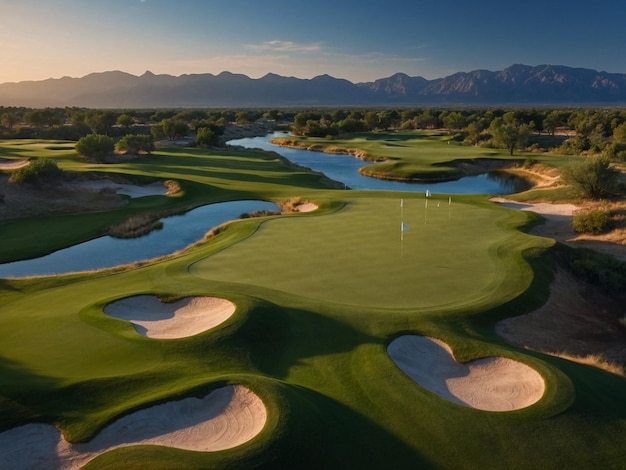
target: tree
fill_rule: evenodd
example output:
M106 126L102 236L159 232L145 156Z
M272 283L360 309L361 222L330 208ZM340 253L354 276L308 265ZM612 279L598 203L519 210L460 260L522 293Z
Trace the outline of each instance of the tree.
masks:
M117 149L119 152L123 152L134 155L138 155L142 152L149 154L154 150L154 143L151 135L143 134L129 134L120 139L120 140L117 144Z
M29 125L36 127L46 127L51 126L60 125L62 121L60 117L50 108L35 110L28 112L24 115L24 122Z
M550 135L554 136L557 128L561 126L565 123L565 119L560 111L554 110L549 113L543 120L543 127Z
M618 143L626 143L626 123L623 123L614 128L613 133L613 142Z
M19 122L19 119L15 114L8 112L7 113L3 113L0 117L0 122L10 130L12 130L15 125Z
M167 118L152 126L151 131L152 136L157 140L165 137L172 141L177 138L184 137L188 134L189 128L186 123L171 118Z
M611 167L608 159L604 157L588 157L583 160L571 164L566 166L562 169L561 176L564 182L570 185L579 196L593 199L597 199L614 194L616 191L621 173L618 169Z
M117 123L127 129L134 124L134 120L131 115L125 114L121 114L117 119Z
M239 125L244 125L250 123L250 116L249 112L245 111L241 111L237 113L236 119L236 123Z
M466 119L461 113L454 111L447 113L441 115L441 119L444 127L451 131L460 130L466 126Z
M214 145L217 139L218 135L210 128L206 127L198 128L196 135L195 146L201 148L209 148Z
M501 117L496 118L491 122L490 129L493 137L493 141L496 146L502 147L507 149L511 156L516 148L522 148L526 146L530 132L530 127L526 124L520 123L515 117L514 112L509 112Z
M465 130L467 142L472 145L478 145L482 131L484 130L483 127L479 121L471 121L467 126Z
M94 134L104 135L108 135L111 128L117 121L117 117L115 113L111 111L104 111L90 114L85 118L85 122L92 130Z
M93 158L100 162L104 161L107 155L111 154L114 150L114 140L108 136L96 134L90 134L78 140L75 147L76 151L80 154L88 158Z

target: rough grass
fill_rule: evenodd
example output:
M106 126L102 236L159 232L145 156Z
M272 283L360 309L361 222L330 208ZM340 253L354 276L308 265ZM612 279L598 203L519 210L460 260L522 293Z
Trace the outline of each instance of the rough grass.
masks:
M590 354L582 356L563 353L555 353L554 355L558 357L582 364L589 365L609 372L618 375L626 377L626 370L624 367L609 360L600 353Z

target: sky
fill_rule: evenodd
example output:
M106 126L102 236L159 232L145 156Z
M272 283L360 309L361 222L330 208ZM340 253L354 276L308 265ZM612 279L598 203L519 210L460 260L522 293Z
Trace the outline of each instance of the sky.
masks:
M259 78L268 73L305 78L326 74L358 83L388 77L398 72L433 79L457 72L481 69L500 70L514 64L538 65L547 64L588 68L609 72L626 73L626 1L606 0L598 3L578 0L446 0L442 1L398 0L0 0L0 83L63 77L81 77L90 73L117 70L139 75L147 71L178 76L183 74L232 72Z

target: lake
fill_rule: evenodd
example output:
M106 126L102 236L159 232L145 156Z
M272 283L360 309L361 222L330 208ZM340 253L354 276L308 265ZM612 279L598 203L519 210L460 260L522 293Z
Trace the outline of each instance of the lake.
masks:
M289 134L278 132L261 137L245 138L232 140L226 143L230 145L274 151L294 163L324 173L327 177L345 184L348 188L363 190L383 190L423 192L428 191L449 194L487 194L502 195L516 193L529 189L531 185L527 180L502 172L493 172L477 175L464 177L457 180L433 183L413 183L383 180L362 175L358 172L359 168L369 163L349 155L326 154L321 152L298 149L293 149L274 145L269 142L273 137L284 137Z

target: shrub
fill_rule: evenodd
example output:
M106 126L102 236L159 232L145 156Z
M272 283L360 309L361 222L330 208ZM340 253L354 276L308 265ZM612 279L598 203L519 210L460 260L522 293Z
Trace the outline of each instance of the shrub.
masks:
M612 223L612 219L610 211L605 209L593 209L591 210L585 210L576 212L573 217L572 224L574 230L579 233L599 234L611 228Z
M579 196L596 199L612 195L618 188L620 173L618 169L611 167L608 159L603 157L588 157L580 161L573 163L564 167L562 171L562 177L565 183L569 184Z
M129 218L123 222L109 228L109 235L116 238L127 239L140 237L149 233L154 230L162 229L163 225L159 214L141 214Z
M611 256L588 250L572 250L567 256L569 264L574 275L586 282L600 286L607 292L615 293L619 293L623 291L623 286L626 285L626 262L621 261Z
M45 180L52 180L61 175L62 171L54 160L47 158L42 158L31 161L28 165L16 169L11 172L10 181L18 184L27 183L37 183L42 182Z
M104 135L94 134L90 134L78 140L75 148L78 153L88 158L92 158L100 162L103 162L107 156L113 152L114 148L114 140L110 137Z
M120 139L120 140L117 144L117 151L128 153L134 155L139 155L141 151L149 155L154 149L154 143L151 135L143 134L129 134Z

